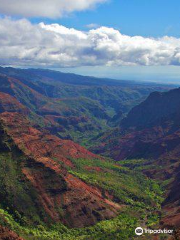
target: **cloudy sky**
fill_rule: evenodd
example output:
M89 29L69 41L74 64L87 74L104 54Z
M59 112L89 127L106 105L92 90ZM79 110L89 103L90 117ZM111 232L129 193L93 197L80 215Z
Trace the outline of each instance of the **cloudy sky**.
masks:
M141 0L62 0L0 0L0 65L6 66L23 67L39 67L55 69L82 74L123 79L135 79L156 81L180 82L180 4L179 0L151 0L147 1Z

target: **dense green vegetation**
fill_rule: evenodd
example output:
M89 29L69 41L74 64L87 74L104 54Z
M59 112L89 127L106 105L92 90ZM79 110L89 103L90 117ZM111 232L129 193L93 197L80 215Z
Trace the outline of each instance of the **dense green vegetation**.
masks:
M27 240L115 240L113 239L120 240L130 240L137 239L137 237L134 232L134 231L137 226L141 226L142 222L145 220L146 216L142 210L138 208L125 208L119 216L111 220L102 221L95 225L91 227L82 228L76 229L69 229L63 225L59 224L51 225L49 228L44 225L38 225L35 227L23 226L16 222L12 216L6 211L0 209L0 224L5 226L14 231ZM146 227L152 227L157 224L158 220L159 220L157 215L150 215L147 221ZM151 236L147 235L145 239L151 239ZM166 237L162 239L166 239Z
M4 225L13 230L28 240L32 239L35 240L47 240L51 239L56 240L107 240L121 239L128 240L134 237L134 230L137 225L137 218L133 216L130 212L128 213L124 212L116 218L112 220L104 221L99 223L94 226L81 229L69 229L61 224L52 225L48 228L45 226L39 225L35 228L31 227L27 227L22 226L16 222L14 220L6 211L0 209L0 224Z
M144 175L138 171L130 170L126 167L121 166L117 164L110 160L104 160L96 159L92 160L82 159L72 160L76 166L76 170L69 170L69 172L75 175L85 181L100 187L107 190L111 193L117 197L119 203L148 209L152 209L153 207L158 208L163 200L161 196L162 196L162 191L159 185L154 181L148 178Z

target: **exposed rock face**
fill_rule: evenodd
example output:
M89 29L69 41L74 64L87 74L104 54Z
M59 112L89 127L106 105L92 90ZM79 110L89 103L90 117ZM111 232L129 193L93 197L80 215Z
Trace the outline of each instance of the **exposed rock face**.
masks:
M0 115L0 120L7 134L12 140L14 143L26 157L26 158L19 163L19 171L21 171L24 179L23 181L28 181L31 185L36 194L36 199L33 200L45 211L44 217L44 221L49 221L49 219L54 222L60 221L69 226L70 227L79 227L88 226L94 224L98 221L107 219L117 216L120 206L112 201L108 193L102 193L102 190L87 184L73 175L68 173L67 169L73 169L74 166L71 160L72 158L77 159L87 158L91 159L99 157L71 141L61 139L46 132L42 132L31 126L29 121L23 116L18 113L13 113L5 112ZM17 201L20 200L17 196Z

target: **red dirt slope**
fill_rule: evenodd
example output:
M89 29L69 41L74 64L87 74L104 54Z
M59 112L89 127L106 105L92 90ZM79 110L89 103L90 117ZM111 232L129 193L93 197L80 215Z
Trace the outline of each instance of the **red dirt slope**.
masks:
M102 192L101 190L86 183L69 173L68 174L68 169L75 168L71 160L72 158L76 159L87 158L91 159L99 157L97 156L72 141L62 140L57 137L46 132L41 131L31 126L29 121L25 117L18 113L11 113L5 112L0 115L0 119L8 134L13 140L16 145L28 158L26 162L21 162L20 167L25 177L26 181L30 182L38 194L38 202L44 209L47 215L54 221L58 222L60 221L71 227L79 227L88 226L94 224L98 221L108 219L115 217L118 213L120 206L111 200L113 197L106 192ZM43 219L46 221L49 219Z

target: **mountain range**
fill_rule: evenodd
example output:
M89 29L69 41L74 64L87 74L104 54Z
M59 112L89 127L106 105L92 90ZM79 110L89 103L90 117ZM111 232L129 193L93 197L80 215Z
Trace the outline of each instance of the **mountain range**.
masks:
M137 239L133 230L138 226L143 226L155 228L160 226L174 229L174 239L179 239L180 217L180 196L178 191L180 183L179 173L180 117L180 88L171 89L175 86L95 78L63 73L50 70L4 68L0 67L0 200L0 235L2 239L21 239L41 239L70 240ZM141 239L157 239L157 236L146 236ZM173 239L168 234L166 239Z

